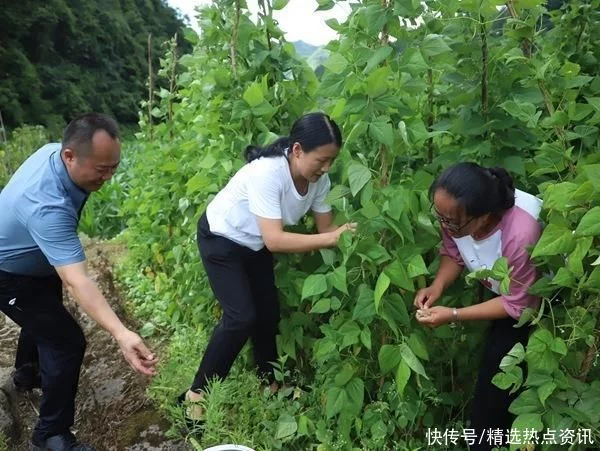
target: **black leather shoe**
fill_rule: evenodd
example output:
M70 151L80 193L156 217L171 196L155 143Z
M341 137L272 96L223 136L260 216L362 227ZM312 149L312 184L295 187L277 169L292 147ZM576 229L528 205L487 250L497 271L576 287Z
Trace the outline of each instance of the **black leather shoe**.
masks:
M90 445L79 443L71 432L51 436L40 442L33 440L30 445L30 451L96 451L96 449Z
M25 365L16 370L13 376L13 382L17 391L21 392L30 391L36 388L41 388L41 376L38 368L31 365Z

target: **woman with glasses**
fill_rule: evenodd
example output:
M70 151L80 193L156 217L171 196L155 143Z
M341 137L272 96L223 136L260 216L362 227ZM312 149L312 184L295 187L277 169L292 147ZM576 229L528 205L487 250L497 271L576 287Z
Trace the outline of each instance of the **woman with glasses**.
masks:
M498 388L492 382L492 378L499 370L500 361L516 343L527 344L529 327L513 328L525 307L539 307L539 299L526 292L536 279L536 269L527 252L540 239L541 227L537 220L541 207L541 201L530 194L515 189L510 175L503 168L485 168L473 163L459 163L448 168L435 180L430 190L434 212L442 227L441 265L432 284L417 293L413 303L418 309L417 318L420 323L433 327L457 321L490 321L487 339L475 389L471 415L471 426L483 439L469 449L484 450L493 448L485 438L485 431L501 429L506 435L512 424L513 417L508 411L509 405L516 396ZM444 291L458 278L465 268L471 271L491 269L497 259L505 256L511 269L509 293L501 293L497 281L488 279L481 282L496 295L484 302L461 308L434 306Z

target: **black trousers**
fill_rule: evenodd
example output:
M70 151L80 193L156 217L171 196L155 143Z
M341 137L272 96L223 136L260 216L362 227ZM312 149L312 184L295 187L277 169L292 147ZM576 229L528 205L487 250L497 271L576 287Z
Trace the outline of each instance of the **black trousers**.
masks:
M500 445L492 445L488 439L488 430L502 429L506 443L506 432L511 428L514 417L508 410L511 403L519 395L518 391L511 396L508 390L501 390L492 383L492 379L500 370L499 366L503 357L510 351L515 344L520 343L525 347L531 330L531 326L525 326L518 328L512 327L517 323L512 317L491 321L487 334L487 339L479 370L471 408L471 426L477 435L477 442L469 448L473 450L484 451L490 450ZM492 431L492 437L497 436ZM478 442L483 433L483 438Z
M38 277L18 275L0 271L0 310L21 327L21 334L18 342L15 365L17 373L23 368L35 368L39 365L43 393L40 408L39 419L33 434L34 441L39 441L56 434L67 432L74 422L74 404L82 361L86 346L85 337L80 327L63 305L62 300L62 282L58 276Z
M248 339L252 339L254 358L260 376L272 380L273 370L271 363L277 360L276 338L280 316L280 309L274 277L273 256L266 247L257 252L224 238L211 233L206 216L202 215L198 223L197 240L201 258L214 294L222 309L222 316L211 337L191 388L195 391L203 390L212 378L217 377L222 379L227 376L235 359Z

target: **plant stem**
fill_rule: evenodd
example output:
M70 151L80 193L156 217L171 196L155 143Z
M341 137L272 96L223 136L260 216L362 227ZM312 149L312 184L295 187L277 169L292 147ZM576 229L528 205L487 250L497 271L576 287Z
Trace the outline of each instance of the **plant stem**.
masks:
M235 0L235 19L233 27L232 39L231 40L230 49L232 72L233 76L236 81L238 79L237 70L237 43L239 31L240 11L240 0Z
M389 162L388 149L384 144L380 145L381 169L381 176L380 183L382 187L388 186L389 182ZM386 24L383 28L381 33L380 40L380 44L383 46L388 45L389 41L389 35ZM381 0L381 5L383 9L387 10L390 6L390 0ZM387 64L384 61L383 65Z
M174 128L172 123L173 117L173 98L175 94L177 57L177 33L175 33L171 43L171 67L170 80L169 91L170 93L168 101L168 114L170 129L170 135L171 141L174 137Z
M152 57L152 52L151 43L152 39L151 34L148 34L148 39L147 43L148 49L148 118L149 136L151 141L153 137L153 123L152 119L153 97L153 80Z
M489 118L488 109L489 111L488 88L488 66L489 58L487 38L487 31L484 19L481 15L480 18L480 33L481 41L482 63L481 88L481 104L483 119L487 125ZM488 138L489 132L486 127L485 137Z

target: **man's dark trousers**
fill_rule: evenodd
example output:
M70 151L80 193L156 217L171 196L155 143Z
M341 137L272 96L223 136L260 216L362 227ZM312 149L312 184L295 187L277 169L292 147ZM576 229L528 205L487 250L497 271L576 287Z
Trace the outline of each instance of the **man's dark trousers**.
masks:
M67 432L74 422L74 404L82 361L86 346L86 342L81 328L62 304L62 282L57 275L38 277L19 275L0 271L0 310L21 327L21 335L19 340L15 365L18 371L23 366L39 364L43 394L41 402L39 419L33 434L34 441L40 441L50 436Z

